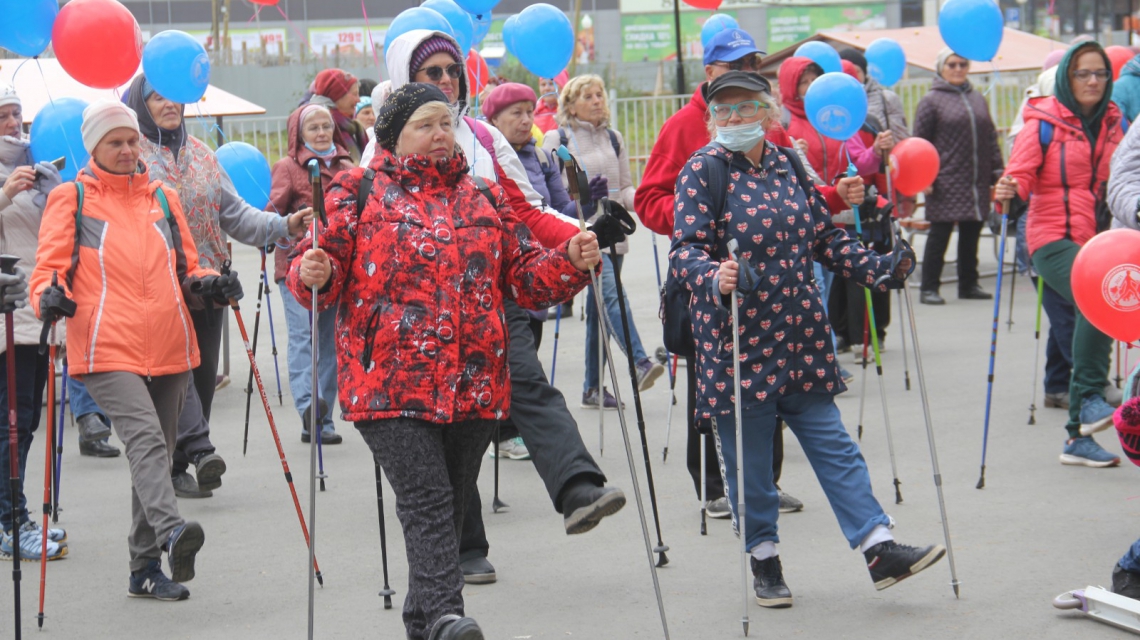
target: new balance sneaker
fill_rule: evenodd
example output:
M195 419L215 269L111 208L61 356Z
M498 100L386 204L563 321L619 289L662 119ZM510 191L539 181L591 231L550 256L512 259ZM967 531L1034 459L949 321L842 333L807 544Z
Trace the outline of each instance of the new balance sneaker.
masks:
M1112 426L1114 409L1101 395L1091 395L1082 399L1080 411L1080 432L1082 436L1088 436Z
M521 437L515 437L499 442L497 446L492 446L488 456L494 458L498 455L504 458L512 460L530 460L531 456L524 442Z
M661 364L646 358L636 364L638 388L639 391L645 391L653 386L655 382L665 371L665 367Z
M731 517L732 513L731 508L726 497L722 497L715 500L709 501L705 504L705 509L707 517L717 519L726 519Z
M129 581L128 596L135 598L152 598L164 601L178 601L187 599L190 594L189 590L184 586L167 578L162 572L160 560L154 559L149 561L144 569L131 572Z
M1140 573L1126 570L1118 564L1116 564L1112 573L1112 591L1116 594L1135 599L1140 599Z
M872 546L864 554L871 577L877 590L883 590L927 568L945 556L946 549L941 545L932 545L921 548L899 544L892 539Z
M48 537L49 541L57 543L62 547L66 547L67 534L65 530L61 528L52 528L48 527ZM21 536L27 533L39 536L42 532L42 528L40 524L33 520L29 520L21 526Z
M1096 468L1113 467L1119 465L1120 461L1119 457L1108 452L1104 449L1089 436L1067 439L1063 452L1060 456L1060 463L1067 465L1082 465Z
M460 561L460 567L466 584L490 584L497 582L497 576L494 566L489 562L485 556L479 555Z
M587 409L598 409L598 391L595 387L583 393L581 407ZM616 398L609 393L608 389L603 388L604 394L604 409L611 410L617 409L618 406Z
M788 513L797 512L803 510L804 504L796 498L778 489L779 501L779 513Z
M171 578L176 582L187 582L195 578L195 570L194 566L196 554L204 544L204 533L202 527L197 522L187 521L171 533L164 548L168 554L168 561L171 568Z
M589 531L597 526L603 518L614 514L621 510L626 503L626 497L620 489L613 487L598 487L588 482L578 482L565 489L561 507L564 515L564 524L567 535L581 534Z
M754 588L758 605L768 608L787 608L792 606L792 595L782 576L782 566L778 555L762 560L758 560L754 557L750 558L751 567L754 578Z
M44 544L38 528L25 530L26 525L21 525L19 541L20 559L26 562L40 562L41 554L44 550ZM0 559L11 559L14 555L14 538L11 532L4 532L0 537ZM46 545L46 557L48 561L60 559L67 555L67 546L54 542L49 539Z

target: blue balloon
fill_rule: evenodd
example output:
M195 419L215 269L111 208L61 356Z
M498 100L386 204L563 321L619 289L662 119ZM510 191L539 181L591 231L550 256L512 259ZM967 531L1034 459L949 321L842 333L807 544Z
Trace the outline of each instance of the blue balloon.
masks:
M485 14L490 14L493 8L498 4L500 0L455 0L460 7L469 13L474 15Z
M518 14L513 14L505 20L501 34L502 36L504 45L508 52L514 53L515 49L512 38L516 32L515 23L517 23L518 18Z
M942 6L938 17L940 34L947 45L958 55L969 60L982 61L991 61L999 49L1003 35L1003 18L1001 10L993 0L949 0Z
M414 7L400 13L389 26L385 35L384 48L385 57L391 43L401 35L409 31L420 29L424 29L443 32L454 36L451 26L445 17L433 9L422 7Z
M44 106L37 114L33 121L30 132L32 157L35 162L53 161L61 157L66 157L66 165L60 172L63 180L70 181L75 179L79 170L86 166L90 157L84 146L81 131L84 110L88 106L87 102L74 98L60 98Z
M865 55L868 67L868 74L883 86L892 86L902 78L907 64L905 53L900 45L894 40L887 38L879 38L872 42L865 51Z
M269 202L269 196L271 185L271 169L266 157L255 147L245 142L230 142L218 148L216 152L217 160L232 181L239 196L254 208L264 209Z
M478 46L484 39L489 32L492 25L492 15L489 11L482 14L469 14L472 20L474 27L474 31L472 39L472 43L473 47Z
M436 11L442 15L449 24L453 34L464 56L472 48L475 28L472 16L461 8L452 0L427 0L420 6Z
M510 50L528 70L540 77L553 78L566 68L573 55L575 46L573 28L569 19L560 9L548 4L541 3L529 6L517 15L517 19L504 25L504 41Z
M150 40L144 48L142 62L145 76L158 94L167 99L177 103L186 104L195 103L203 97L209 84L210 68L209 58L203 46L187 33L175 30L168 30L159 33Z
M805 111L812 126L823 135L836 140L846 141L856 134L863 125L866 119L868 105L865 90L856 79L844 73L830 72L821 76L812 83L804 98Z
M706 21L702 27L701 32L701 37L702 47L708 47L709 40L718 33L725 30L739 28L738 22L731 16L724 14L712 14Z
M807 57L820 66L825 73L842 72L841 60L837 51L829 45L819 41L809 41L800 46L795 52L795 57Z
M50 44L54 22L59 12L58 0L12 0L0 2L0 13L5 19L5 25L0 31L0 46L24 57L35 57L42 53Z

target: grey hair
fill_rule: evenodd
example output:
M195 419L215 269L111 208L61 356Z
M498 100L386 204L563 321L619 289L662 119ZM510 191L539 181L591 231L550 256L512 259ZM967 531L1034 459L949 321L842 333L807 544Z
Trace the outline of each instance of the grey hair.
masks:
M775 100L771 94L767 92L756 92L761 102L768 104L770 108L766 111L765 120L770 119L774 115L771 108L777 106ZM711 102L706 117L706 123L710 141L716 138L717 128L715 119L712 115L711 110Z

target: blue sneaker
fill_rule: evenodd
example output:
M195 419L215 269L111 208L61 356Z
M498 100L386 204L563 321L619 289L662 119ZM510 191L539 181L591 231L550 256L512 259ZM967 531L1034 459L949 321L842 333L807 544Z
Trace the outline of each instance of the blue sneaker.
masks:
M187 521L186 523L178 527L170 534L165 549L168 554L168 561L171 568L171 577L176 583L187 582L193 579L195 575L194 563L196 555L204 543L204 533L202 528L197 522Z
M1080 465L1100 468L1117 466L1120 462L1120 458L1106 451L1090 437L1070 438L1066 443L1060 458L1060 463L1068 465Z
M1088 436L1112 426L1114 409L1101 395L1090 395L1081 400L1080 419L1081 423L1080 432L1082 436Z
M164 601L178 601L187 599L191 593L186 587L171 580L162 573L160 560L152 558L144 569L131 572L129 582L128 596L138 598L152 598Z
M854 375L844 367L840 366L839 369L839 374L842 380L845 384L849 384L854 381Z
M19 539L20 559L25 562L39 562L45 546L43 539L39 533L39 529L27 530L26 526L21 526ZM7 560L14 556L14 538L10 532L3 532L0 536L0 559ZM46 544L46 560L51 561L61 559L67 555L68 551L66 544L61 545L49 539Z
M48 528L48 539L52 542L58 543L60 547L67 547L67 534L65 530L61 528ZM41 525L37 522L33 520L27 520L21 527L21 531L37 536L41 535L42 529Z

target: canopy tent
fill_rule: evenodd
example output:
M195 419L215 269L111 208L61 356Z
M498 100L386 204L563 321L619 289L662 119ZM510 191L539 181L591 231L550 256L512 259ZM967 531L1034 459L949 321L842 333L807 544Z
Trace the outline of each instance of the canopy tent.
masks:
M917 69L933 73L936 59L939 51L946 46L942 39L937 26L925 26L896 29L820 32L777 53L765 57L760 72L767 76L774 77L783 61L794 54L795 50L802 44L809 41L821 41L838 49L851 48L863 51L874 41L880 38L894 39L904 50L909 67L908 73ZM970 74L983 74L997 71L1001 73L1040 70L1044 60L1051 51L1066 49L1069 45L1021 31L1005 28L1001 45L995 58L990 62L974 62L970 69Z
M125 92L130 82L115 91L88 87L71 78L59 63L57 58L36 59L0 59L0 82L14 86L21 100L24 122L30 124L38 112L54 98L72 97L91 102L103 98L117 98ZM210 84L202 100L192 105L187 105L186 116L190 118L199 116L214 118L220 123L224 116L262 115L267 110Z

